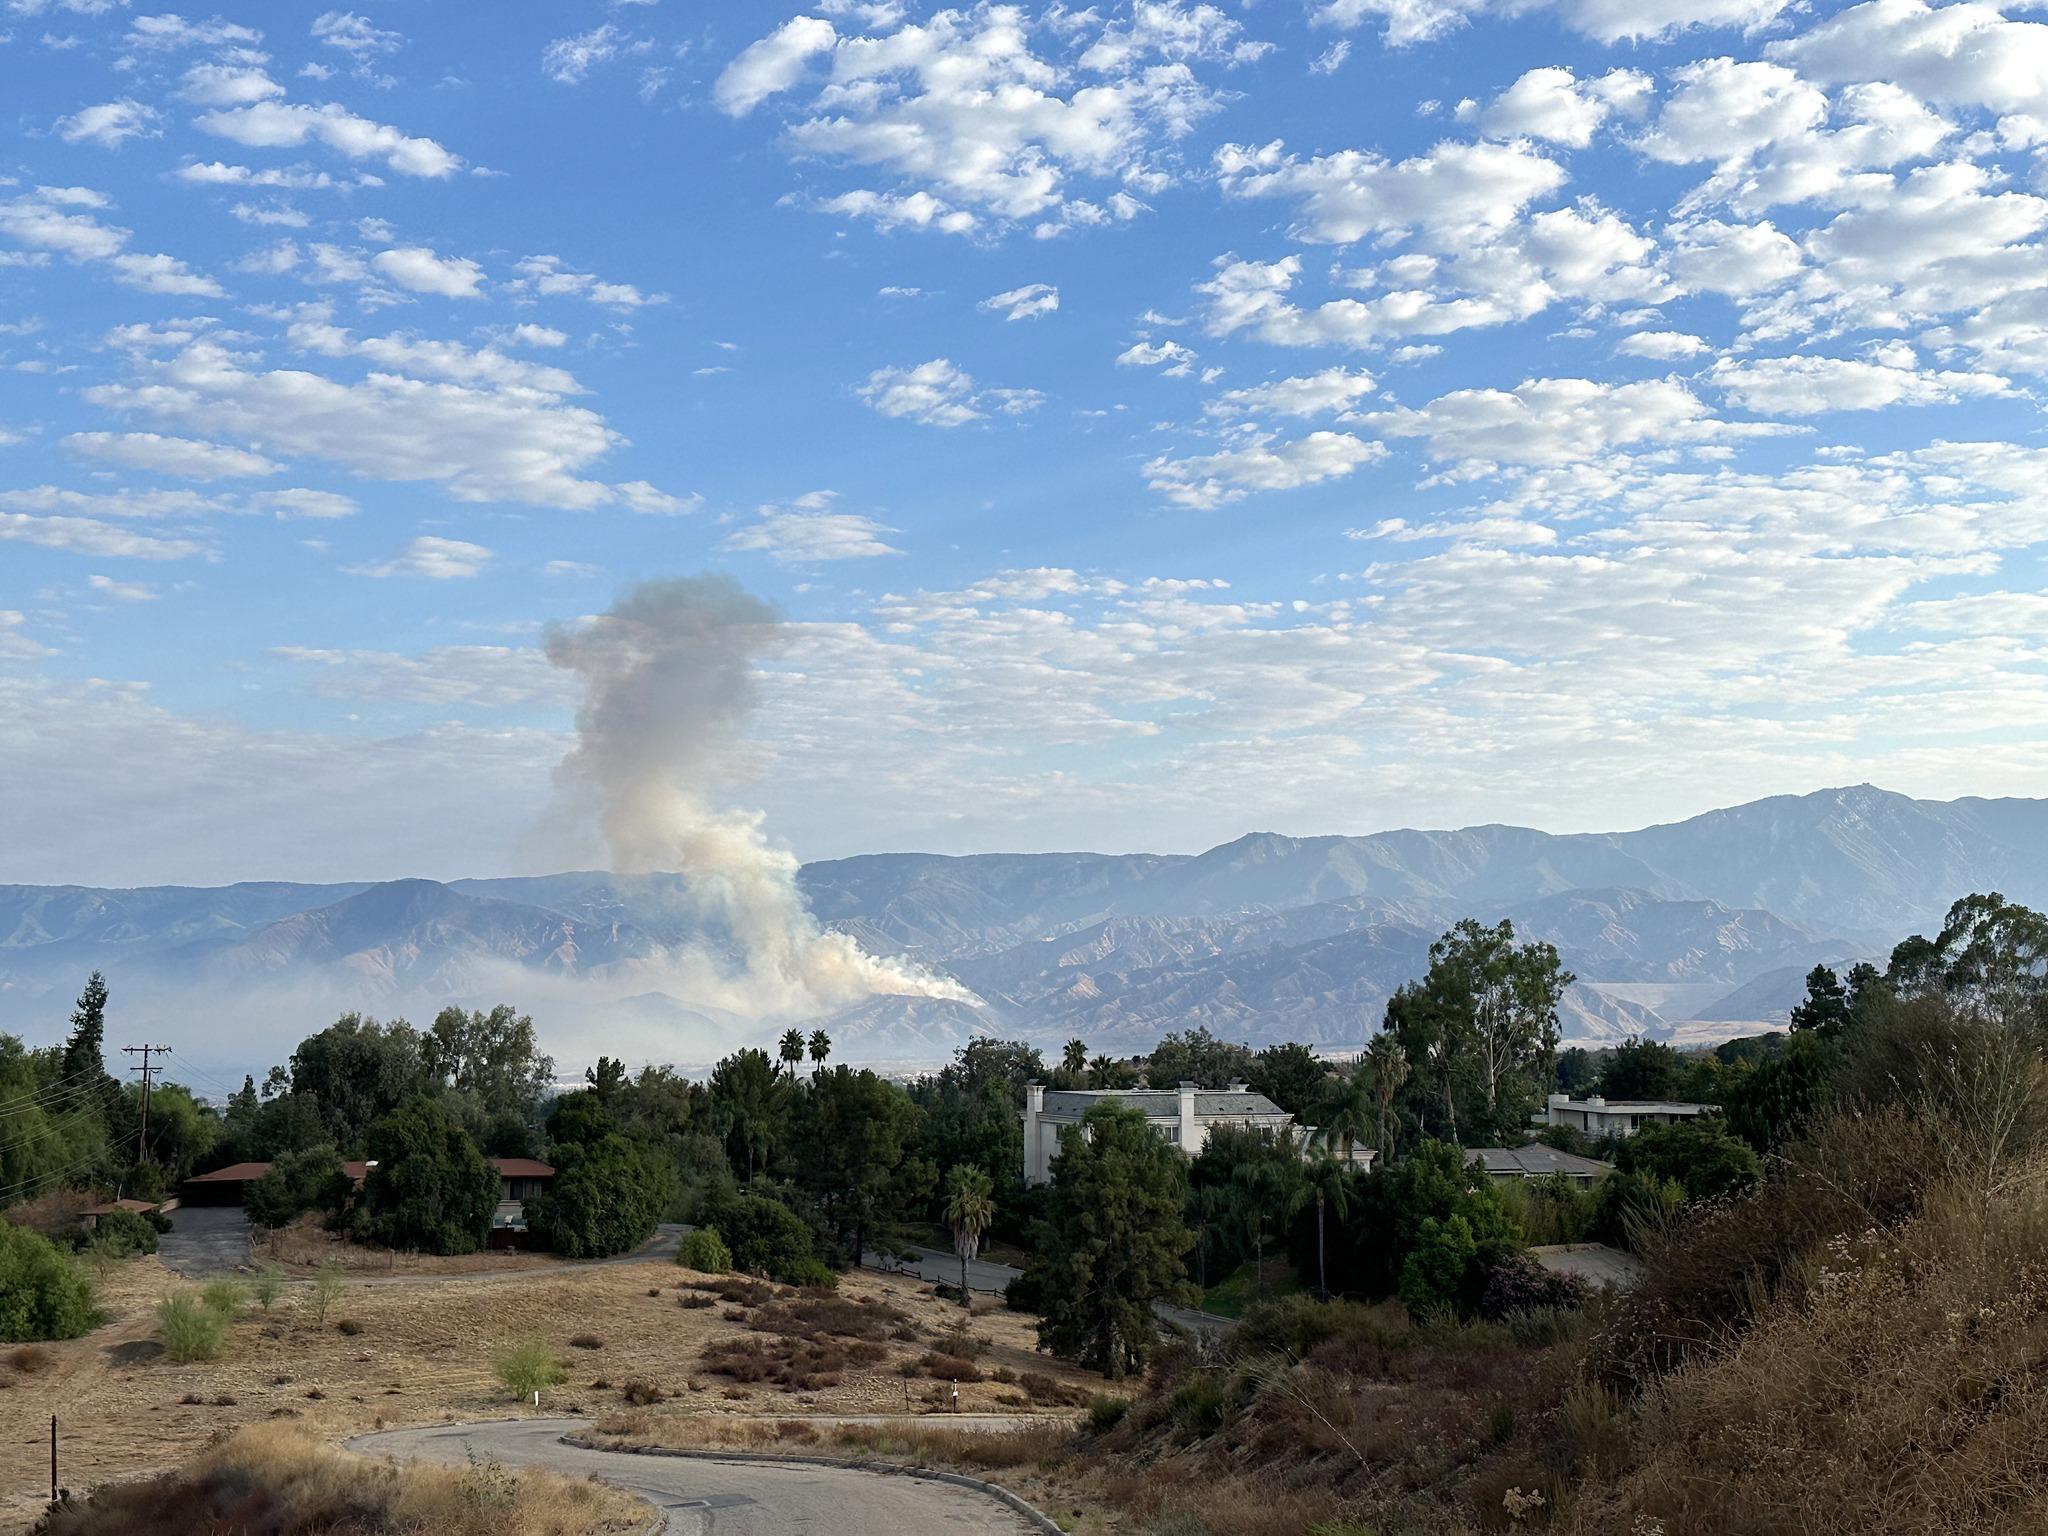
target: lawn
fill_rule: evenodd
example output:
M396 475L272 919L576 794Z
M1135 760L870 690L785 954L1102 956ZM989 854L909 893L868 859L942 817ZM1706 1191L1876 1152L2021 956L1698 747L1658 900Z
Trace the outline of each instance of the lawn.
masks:
M1262 1294L1268 1298L1300 1293L1308 1289L1289 1262L1283 1257L1269 1256L1263 1260L1263 1277L1252 1263L1247 1262L1226 1278L1203 1292L1201 1310L1233 1319L1241 1318L1246 1308Z

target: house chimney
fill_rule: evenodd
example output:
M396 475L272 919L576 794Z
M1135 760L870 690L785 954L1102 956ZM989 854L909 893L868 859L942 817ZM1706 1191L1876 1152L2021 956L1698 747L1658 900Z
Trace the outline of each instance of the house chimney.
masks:
M1196 1112L1196 1083L1184 1080L1178 1084L1180 1137L1179 1141L1182 1152L1191 1157L1200 1150L1198 1123Z

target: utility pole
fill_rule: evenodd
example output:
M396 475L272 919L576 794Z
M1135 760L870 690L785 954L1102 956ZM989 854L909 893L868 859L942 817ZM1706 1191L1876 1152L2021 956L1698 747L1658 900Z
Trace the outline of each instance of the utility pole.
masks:
M148 1108L153 1073L161 1071L161 1067L152 1065L152 1055L167 1055L172 1052L170 1046L145 1044L138 1046L122 1046L123 1054L141 1055L142 1065L128 1069L140 1074L142 1081L142 1095L137 1157L138 1167L146 1157Z

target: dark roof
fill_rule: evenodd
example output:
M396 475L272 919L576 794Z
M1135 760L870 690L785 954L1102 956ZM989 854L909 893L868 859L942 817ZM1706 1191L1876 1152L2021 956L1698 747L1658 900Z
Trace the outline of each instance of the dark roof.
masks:
M253 1182L268 1172L273 1165L269 1162L252 1162L235 1163L209 1173L191 1176L185 1181L189 1183L214 1183Z
M556 1171L553 1166L536 1159L516 1157L510 1158L490 1157L485 1160L494 1167L501 1177L552 1178Z
M1517 1173L1525 1177L1540 1177L1559 1172L1571 1177L1599 1177L1613 1171L1611 1164L1565 1152L1542 1143L1532 1143L1514 1148L1481 1148L1468 1150L1466 1161L1481 1163L1489 1174Z
M86 1208L81 1215L99 1216L109 1214L116 1210L125 1210L138 1213L144 1213L156 1210L160 1203L131 1198L123 1198Z

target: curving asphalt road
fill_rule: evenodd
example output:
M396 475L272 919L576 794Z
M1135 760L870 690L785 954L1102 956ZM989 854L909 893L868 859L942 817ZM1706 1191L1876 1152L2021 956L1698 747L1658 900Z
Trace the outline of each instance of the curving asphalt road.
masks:
M647 1500L662 1512L668 1536L1022 1536L1040 1528L984 1493L926 1478L799 1463L722 1460L598 1451L562 1444L563 1435L590 1428L588 1419L538 1419L405 1429L362 1435L346 1443L349 1450L392 1458L462 1463L486 1459L508 1466L535 1465L570 1476L592 1476Z

